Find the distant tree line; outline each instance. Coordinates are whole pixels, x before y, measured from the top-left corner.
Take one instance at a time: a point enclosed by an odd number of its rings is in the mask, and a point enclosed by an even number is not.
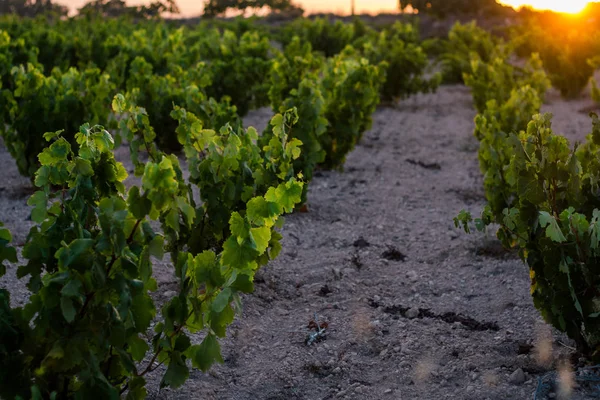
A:
[[[54,3],[50,0],[0,0],[0,14],[14,14],[26,17],[33,17],[40,14],[57,14],[60,16],[68,14],[68,7]]]
[[[147,5],[128,6],[124,0],[92,0],[78,10],[80,15],[98,15],[104,17],[117,17],[126,15],[141,18],[150,18],[159,16],[164,13],[179,14],[179,8],[174,0],[157,0]],[[229,11],[245,12],[249,9],[256,11],[267,8],[271,13],[292,13],[297,16],[302,15],[303,10],[288,0],[205,0],[204,15],[210,17],[223,16]],[[57,4],[50,0],[0,0],[0,14],[14,14],[25,17],[33,17],[43,14],[52,14],[60,16],[67,16],[69,9],[65,6]]]
[[[158,0],[153,2],[148,5],[128,6],[124,0],[92,0],[79,9],[79,15],[100,15],[104,17],[116,17],[128,15],[135,17],[150,18],[159,16],[166,12],[173,14],[177,14],[180,12],[178,7],[174,0]]]
[[[409,6],[419,11],[419,13],[430,14],[442,18],[452,15],[467,15],[471,16],[478,15],[493,15],[506,14],[508,10],[512,11],[512,8],[500,4],[495,0],[399,0],[399,9],[402,10]]]
[[[302,11],[298,6],[292,4],[291,0],[206,0],[204,10],[204,16],[211,17],[223,15],[228,11],[235,11],[244,12],[249,9],[256,11],[266,8],[275,13]]]
[[[123,0],[92,0],[79,9],[79,15],[88,15],[92,14],[104,17],[116,17],[128,15],[135,17],[148,18],[159,16],[166,12],[177,14],[179,10],[174,0],[158,0],[153,2],[148,5],[128,6]],[[66,16],[69,10],[66,6],[57,4],[49,0],[0,0],[0,14],[13,14],[24,17],[34,17],[38,15],[47,14],[62,16]]]

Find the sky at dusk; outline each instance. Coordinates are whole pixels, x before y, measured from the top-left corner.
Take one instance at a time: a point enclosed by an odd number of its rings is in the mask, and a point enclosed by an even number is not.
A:
[[[539,9],[549,9],[557,11],[576,12],[584,8],[588,0],[502,0],[499,2],[517,7],[524,5],[529,5]],[[351,0],[294,0],[298,3],[309,13],[322,12],[332,12],[342,14],[349,14],[350,8]],[[355,0],[356,13],[365,13],[376,14],[380,12],[397,12],[398,0]],[[203,6],[203,0],[175,0],[178,4],[183,16],[195,16],[201,14]],[[67,5],[73,12],[85,4],[88,0],[54,0],[58,3]],[[151,0],[130,0],[126,3],[133,5],[138,4],[149,3]]]
[[[589,0],[503,0],[499,2],[509,5],[517,7],[519,6],[528,5],[538,9],[546,9],[563,12],[578,12],[584,9]]]

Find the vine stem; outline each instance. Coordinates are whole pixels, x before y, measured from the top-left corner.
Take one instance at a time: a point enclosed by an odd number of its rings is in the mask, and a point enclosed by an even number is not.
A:
[[[154,363],[163,349],[161,347],[154,355],[145,369],[140,373],[136,373],[136,376],[141,377],[154,370],[152,367]],[[180,333],[182,329],[186,326],[186,323],[184,323],[179,326],[169,335],[169,339],[171,339],[175,336]],[[191,310],[186,320],[186,322],[193,314],[194,310]]]
[[[138,219],[135,224],[128,238],[127,239],[127,244],[131,244],[132,241],[136,231],[139,225],[142,221],[142,219]]]
[[[84,314],[91,301],[94,297],[97,291],[93,291],[87,296],[83,306],[82,307],[77,315],[78,318],[81,318]],[[108,277],[112,268],[118,258],[114,253],[112,256],[112,258],[106,273]]]
[[[104,374],[107,378],[110,371],[110,368],[112,363],[113,355],[113,346],[111,345],[109,349],[109,357],[107,361],[107,364],[105,369],[105,373]]]
[[[505,225],[503,223],[502,227],[508,231],[510,233],[516,237],[524,241],[527,241],[527,239],[522,236],[518,233],[509,228]]]
[[[87,296],[84,304],[78,314],[78,317],[82,317],[94,296],[95,296],[96,292],[94,291]],[[127,238],[127,243],[130,244],[137,229],[142,220],[143,219],[138,219],[128,239]],[[108,277],[114,265],[119,257],[113,254],[108,268],[106,272],[107,277]]]
[[[572,221],[570,221],[570,227],[572,232],[574,233],[576,244],[583,257],[583,263],[587,263],[588,259],[588,255],[582,243],[578,232],[573,225]]]

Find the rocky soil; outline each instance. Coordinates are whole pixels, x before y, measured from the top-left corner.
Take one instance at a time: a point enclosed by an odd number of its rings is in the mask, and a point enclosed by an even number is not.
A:
[[[568,340],[543,323],[530,298],[528,270],[515,254],[502,249],[492,233],[467,235],[454,228],[452,219],[463,207],[477,213],[485,204],[477,158],[477,143],[472,135],[474,111],[468,89],[461,86],[443,86],[436,94],[416,96],[394,107],[377,110],[372,128],[349,157],[344,172],[319,171],[310,187],[308,212],[288,215],[284,229],[284,250],[278,259],[259,273],[255,293],[244,297],[244,309],[221,344],[225,361],[207,374],[195,371],[182,390],[158,390],[159,370],[150,385],[152,399],[479,399],[532,399],[540,377],[558,370],[565,391],[572,391],[574,399],[586,399],[585,388],[569,384],[569,359],[575,359]],[[0,218],[13,232],[16,243],[22,243],[31,224],[26,199],[33,192],[28,180],[20,177],[6,149],[0,146]],[[543,109],[554,113],[556,130],[574,140],[583,138],[592,125],[584,111],[592,105],[588,98],[566,103],[552,93]],[[308,323],[314,319],[328,322],[325,339],[307,346]],[[13,266],[0,285],[10,287],[18,304],[26,300],[27,292],[15,278]],[[174,282],[168,264],[156,266],[159,277],[159,300]],[[270,115],[270,110],[257,110],[247,118],[245,123],[264,128]]]

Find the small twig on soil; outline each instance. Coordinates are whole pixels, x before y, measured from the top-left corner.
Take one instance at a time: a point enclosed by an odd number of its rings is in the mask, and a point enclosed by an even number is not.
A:
[[[575,351],[576,351],[576,348],[569,346],[560,341],[557,341],[557,343],[570,350]]]
[[[327,322],[323,321],[324,322],[319,323],[316,311],[314,315],[314,320],[311,320],[308,325],[308,329],[313,329],[316,331],[310,333],[307,337],[305,343],[309,346],[312,344],[326,339],[326,330],[328,326]]]

